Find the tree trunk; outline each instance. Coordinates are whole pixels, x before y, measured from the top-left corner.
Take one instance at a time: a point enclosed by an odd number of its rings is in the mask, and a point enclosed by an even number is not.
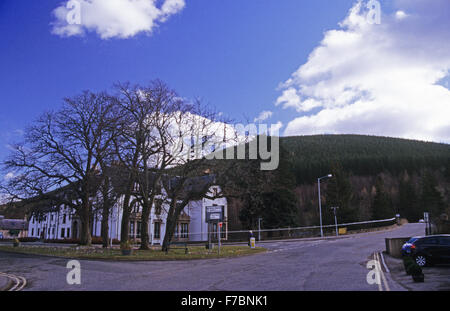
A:
[[[102,238],[102,243],[104,248],[107,248],[109,243],[108,244],[109,236],[109,215],[110,209],[108,205],[104,204],[102,212],[101,234]]]
[[[80,244],[83,245],[90,246],[92,242],[92,239],[90,227],[90,205],[88,201],[81,203],[83,204],[82,209],[80,213],[81,230],[80,239]]]
[[[130,217],[130,213],[129,198],[127,203],[124,202],[122,218],[121,227],[121,242],[125,242],[129,240],[129,227]]]
[[[148,229],[149,217],[151,209],[151,204],[146,203],[147,206],[143,206],[141,221],[141,244],[140,249],[143,250],[148,250],[149,248],[149,231]]]
[[[92,239],[90,229],[89,217],[87,217],[84,215],[80,220],[81,224],[80,243],[80,245],[90,246],[92,242]]]
[[[111,203],[109,191],[110,185],[108,177],[104,178],[104,182],[102,192],[103,201],[102,212],[101,232],[102,242],[103,248],[107,248],[109,243],[109,216],[111,209],[110,203]]]
[[[166,228],[162,249],[163,252],[167,252],[169,249],[170,243],[172,240],[176,225],[177,220],[180,213],[183,208],[179,208],[176,203],[178,199],[172,199],[172,200],[168,213],[166,223]]]

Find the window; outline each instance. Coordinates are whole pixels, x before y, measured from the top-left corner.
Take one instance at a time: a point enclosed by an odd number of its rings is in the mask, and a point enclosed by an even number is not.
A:
[[[155,202],[155,214],[157,215],[161,215],[162,207],[162,200],[160,199],[156,199]]]
[[[67,228],[67,237],[70,237],[70,228]]]
[[[134,192],[139,192],[140,190],[139,182],[138,184],[137,181],[134,185],[134,189],[133,187]]]
[[[34,236],[34,228],[32,228],[31,232],[31,236]]]
[[[160,239],[160,235],[161,223],[159,222],[155,222],[154,225],[154,238],[156,239]]]
[[[130,236],[134,237],[134,221],[132,221],[131,223],[130,221],[129,232]]]
[[[441,237],[439,238],[440,242],[441,245],[450,246],[450,237]]]
[[[61,228],[61,238],[64,238],[65,236],[65,228]]]
[[[188,238],[188,230],[189,224],[187,223],[182,223],[181,226],[181,238]]]
[[[141,222],[137,222],[136,233],[136,238],[140,238],[141,234]]]
[[[66,222],[66,214],[63,214],[63,216],[62,223],[65,224]]]
[[[435,245],[440,243],[439,242],[437,238],[433,237],[431,238],[427,238],[423,239],[423,242],[419,244],[431,245]]]
[[[52,228],[52,234],[54,237],[55,233],[55,228]]]

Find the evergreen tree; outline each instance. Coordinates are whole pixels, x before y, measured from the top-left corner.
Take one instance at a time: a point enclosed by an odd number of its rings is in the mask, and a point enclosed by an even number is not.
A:
[[[241,190],[240,192],[246,194],[239,197],[245,203],[240,211],[239,218],[244,227],[249,228],[257,228],[258,218],[263,218],[264,228],[275,228],[293,226],[297,225],[298,218],[298,213],[296,205],[296,198],[294,193],[295,183],[295,177],[293,173],[291,162],[287,152],[280,145],[280,159],[278,169],[271,171],[262,171],[260,168],[260,160],[248,160],[242,162],[244,169],[240,171],[238,176],[232,178],[233,184],[238,183]],[[236,172],[230,172],[231,175]]]
[[[356,221],[357,217],[357,210],[350,205],[353,197],[353,192],[349,177],[342,167],[341,163],[334,163],[332,166],[332,173],[333,177],[327,182],[326,193],[326,201],[327,209],[325,212],[324,219],[326,219],[326,223],[334,222],[334,215],[329,208],[335,206],[339,207],[338,212],[338,221],[342,223]]]
[[[384,182],[381,176],[377,176],[375,184],[376,193],[373,201],[372,208],[372,216],[374,220],[386,219],[394,216],[396,212],[394,212],[390,195],[386,191],[384,186]]]
[[[399,212],[401,216],[407,218],[411,222],[416,222],[423,217],[423,211],[421,211],[419,201],[419,197],[416,192],[415,186],[410,179],[406,180],[402,179],[399,184]]]
[[[445,212],[445,207],[443,197],[441,193],[437,189],[438,184],[436,179],[433,173],[427,170],[424,174],[422,178],[422,183],[421,204],[423,209],[431,214],[430,217],[435,218],[439,217],[441,213]]]

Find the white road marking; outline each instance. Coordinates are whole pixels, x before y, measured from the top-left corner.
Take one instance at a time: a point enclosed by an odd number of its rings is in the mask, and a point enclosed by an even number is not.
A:
[[[377,268],[380,273],[381,277],[382,280],[386,291],[390,291],[390,288],[388,284],[387,280],[381,267],[380,261],[379,254],[377,251],[374,255],[374,259],[376,262],[378,266]],[[382,291],[383,291],[383,287],[381,285],[381,281],[379,285],[379,290]]]
[[[23,289],[26,286],[27,282],[25,278],[20,276],[16,276],[14,275],[1,272],[0,271],[0,275],[1,275],[13,280],[16,283],[7,291],[19,291]]]

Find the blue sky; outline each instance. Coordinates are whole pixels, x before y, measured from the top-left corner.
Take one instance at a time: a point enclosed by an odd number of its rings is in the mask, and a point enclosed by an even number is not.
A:
[[[382,1],[383,21],[381,25],[364,26],[355,18],[363,16],[364,10],[356,11],[357,0],[278,0],[158,0],[154,7],[162,7],[164,1],[172,3],[163,17],[149,14],[150,25],[139,16],[123,19],[123,28],[106,39],[101,29],[109,20],[105,12],[97,12],[99,20],[90,21],[91,25],[69,30],[60,24],[55,9],[64,10],[65,0],[1,0],[0,5],[0,69],[1,112],[0,117],[0,159],[7,155],[7,144],[20,140],[23,129],[47,109],[57,108],[64,96],[73,96],[86,89],[96,91],[110,88],[115,81],[128,81],[144,84],[154,78],[163,79],[182,96],[188,98],[199,97],[218,110],[238,121],[252,120],[264,111],[270,111],[270,117],[264,122],[281,124],[281,135],[332,133],[363,133],[450,142],[450,128],[448,120],[441,120],[439,129],[407,125],[396,127],[395,115],[390,114],[382,118],[377,110],[390,111],[389,104],[404,93],[395,94],[397,89],[388,91],[389,96],[377,96],[380,84],[370,83],[375,76],[381,79],[383,75],[372,68],[365,68],[374,74],[366,76],[367,82],[355,82],[343,71],[351,71],[356,75],[364,76],[354,69],[356,63],[382,62],[391,67],[391,60],[404,53],[399,45],[376,49],[370,59],[365,59],[357,52],[368,43],[345,38],[346,35],[365,34],[368,39],[374,34],[386,41],[410,34],[405,24],[411,16],[423,21],[423,25],[415,20],[417,37],[430,32],[429,18],[437,23],[431,31],[437,35],[429,37],[437,44],[448,36],[447,25],[439,11],[449,12],[448,1],[435,0],[440,6],[427,10],[423,18],[420,14],[424,11],[421,0],[402,0]],[[425,57],[411,67],[399,67],[397,71],[406,73],[414,67],[418,76],[410,83],[428,87],[439,80],[440,89],[432,88],[432,99],[440,105],[427,109],[441,112],[450,104],[448,91],[449,49],[448,44],[440,43],[441,54],[428,55],[433,61]],[[355,48],[348,52],[333,40],[342,40]],[[362,100],[363,94],[372,93],[370,109]],[[350,96],[352,100],[342,103],[341,94]],[[411,119],[420,115],[423,107],[419,107]],[[337,116],[342,122],[330,121],[330,116]],[[415,46],[421,54],[427,49],[422,46]],[[404,75],[399,75],[393,83],[403,80]],[[145,5],[153,2],[149,0],[138,0]],[[425,120],[429,122],[436,116],[432,115]],[[118,4],[129,0],[113,0]],[[125,14],[119,10],[110,14]],[[421,75],[432,78],[423,80]],[[410,55],[411,59],[417,59],[416,55]],[[417,124],[421,120],[410,120]]]

